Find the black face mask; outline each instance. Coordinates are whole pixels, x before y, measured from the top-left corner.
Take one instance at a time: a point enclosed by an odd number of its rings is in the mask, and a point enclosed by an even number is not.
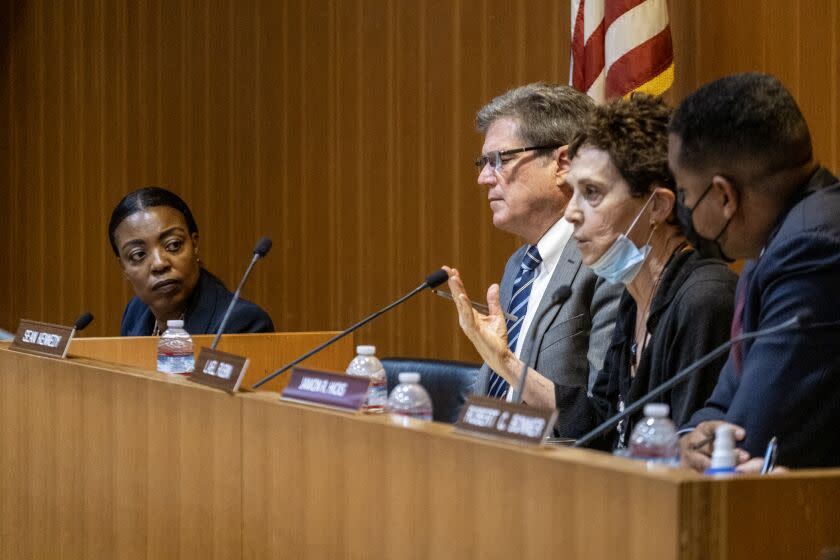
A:
[[[730,220],[728,220],[717,236],[712,240],[701,237],[694,228],[693,219],[693,211],[697,208],[711,188],[713,184],[709,184],[707,188],[697,201],[693,208],[688,208],[684,203],[684,195],[683,191],[677,191],[677,205],[676,212],[678,221],[684,234],[688,240],[695,248],[702,257],[719,259],[729,262],[735,261],[727,256],[720,245],[719,240],[728,227]]]

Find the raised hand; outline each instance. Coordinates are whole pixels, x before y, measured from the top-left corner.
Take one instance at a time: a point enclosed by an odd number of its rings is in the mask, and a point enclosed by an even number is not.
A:
[[[459,323],[463,331],[472,343],[485,362],[495,371],[510,382],[514,376],[514,372],[518,370],[517,365],[518,361],[508,348],[507,337],[506,321],[501,308],[499,296],[499,286],[495,284],[491,285],[487,293],[487,303],[489,310],[489,314],[485,315],[472,308],[462,280],[456,269],[444,266],[444,270],[449,274],[448,284],[458,311]]]

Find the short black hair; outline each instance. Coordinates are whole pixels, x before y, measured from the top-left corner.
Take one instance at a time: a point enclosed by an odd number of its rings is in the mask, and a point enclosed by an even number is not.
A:
[[[150,207],[161,206],[169,207],[181,212],[185,219],[190,234],[198,233],[198,227],[191,211],[188,206],[178,195],[164,188],[151,186],[135,190],[124,197],[117,205],[112,212],[108,230],[110,244],[115,255],[120,256],[115,239],[115,230],[125,218],[137,212]]]
[[[694,170],[704,169],[714,162],[749,161],[758,163],[766,174],[808,163],[813,156],[810,133],[806,122],[792,95],[776,77],[762,73],[742,73],[723,78],[705,85],[687,97],[674,112],[668,130],[681,139],[680,163]]]
[[[667,151],[668,146],[667,131],[672,109],[662,98],[643,93],[634,93],[630,99],[617,99],[607,104],[596,107],[586,125],[569,145],[569,158],[573,159],[583,147],[591,147],[607,152],[612,163],[627,182],[632,196],[637,197],[648,196],[658,185],[675,191],[675,182],[668,166]]]

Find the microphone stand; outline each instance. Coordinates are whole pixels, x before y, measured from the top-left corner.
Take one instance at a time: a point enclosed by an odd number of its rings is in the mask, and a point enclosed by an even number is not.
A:
[[[251,389],[256,389],[308,358],[361,327],[427,288],[433,288],[445,281],[447,277],[446,273],[442,269],[430,275],[426,279],[423,283],[409,293],[338,334],[262,379],[253,385]]]
[[[643,397],[627,406],[625,410],[614,415],[580,438],[574,443],[572,447],[583,447],[602,435],[623,419],[643,408],[645,404],[686,380],[696,371],[710,363],[726,352],[736,343],[783,331],[802,326],[800,315],[794,317],[776,326],[742,334],[725,342],[700,359],[684,368],[673,377],[648,393]]]
[[[247,268],[245,273],[241,279],[239,284],[227,309],[210,347],[214,351],[222,335],[236,303],[240,297],[241,290],[248,278],[255,264],[262,256],[255,252],[251,261]]]
[[[210,348],[211,350],[215,350],[234,307],[240,296],[241,291],[245,283],[249,277],[253,268],[258,260],[266,255],[271,248],[272,244],[271,239],[267,237],[262,237],[258,242],[254,250],[252,259],[239,283],[231,301],[227,308]]]

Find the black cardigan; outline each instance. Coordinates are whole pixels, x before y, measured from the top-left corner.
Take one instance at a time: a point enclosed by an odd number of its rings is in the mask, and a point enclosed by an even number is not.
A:
[[[622,294],[612,341],[605,358],[604,368],[597,377],[585,410],[578,415],[579,424],[559,428],[560,433],[569,437],[579,437],[606,419],[633,402],[672,377],[675,373],[729,339],[737,276],[721,261],[701,258],[694,250],[676,253],[666,265],[652,303],[647,323],[649,337],[634,377],[630,376],[637,306],[627,290]],[[693,375],[690,379],[662,395],[657,401],[669,404],[671,418],[677,426],[687,421],[696,410],[700,409],[713,390],[726,359],[724,355]],[[595,448],[608,449],[625,446],[634,423],[642,417],[641,412],[609,432],[604,438],[592,444]]]

